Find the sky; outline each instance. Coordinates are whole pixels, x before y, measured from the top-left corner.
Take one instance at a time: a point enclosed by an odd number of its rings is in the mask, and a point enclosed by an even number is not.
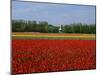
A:
[[[59,25],[64,24],[62,25],[76,23],[91,24],[95,24],[95,6],[79,5],[63,4],[58,4],[44,3],[28,2],[12,1],[12,19],[14,19],[21,20],[19,19],[28,20],[42,21],[46,21],[50,24],[57,25]]]

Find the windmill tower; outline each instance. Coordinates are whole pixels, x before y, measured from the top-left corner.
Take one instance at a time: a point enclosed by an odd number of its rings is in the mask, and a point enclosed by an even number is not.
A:
[[[62,26],[60,25],[59,29],[59,33],[63,32],[62,31]]]

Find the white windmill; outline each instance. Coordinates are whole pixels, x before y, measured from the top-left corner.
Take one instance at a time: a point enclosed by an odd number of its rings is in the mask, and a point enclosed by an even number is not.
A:
[[[59,33],[63,32],[62,31],[62,26],[60,26],[59,29]]]

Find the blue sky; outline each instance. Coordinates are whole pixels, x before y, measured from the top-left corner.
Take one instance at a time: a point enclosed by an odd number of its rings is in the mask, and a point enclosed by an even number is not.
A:
[[[40,3],[30,2],[26,2],[12,1],[12,19],[16,19],[20,20],[18,19],[31,20],[42,21],[46,21],[50,24],[57,25],[65,24],[80,23],[91,24],[95,24],[95,6],[87,6],[79,5],[61,4],[56,4]]]

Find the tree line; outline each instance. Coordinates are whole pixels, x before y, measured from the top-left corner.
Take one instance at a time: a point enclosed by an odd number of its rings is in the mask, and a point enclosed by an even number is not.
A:
[[[59,31],[60,26],[56,26],[51,24],[47,24],[49,23],[45,21],[38,21],[40,22],[35,21],[31,21],[19,20],[12,20],[12,32],[33,32],[48,33],[59,33]],[[96,25],[94,24],[89,24],[91,25],[79,23],[72,23],[74,24],[65,25],[61,25],[61,31],[60,32],[63,33],[80,33],[91,34],[95,34],[96,32]]]

